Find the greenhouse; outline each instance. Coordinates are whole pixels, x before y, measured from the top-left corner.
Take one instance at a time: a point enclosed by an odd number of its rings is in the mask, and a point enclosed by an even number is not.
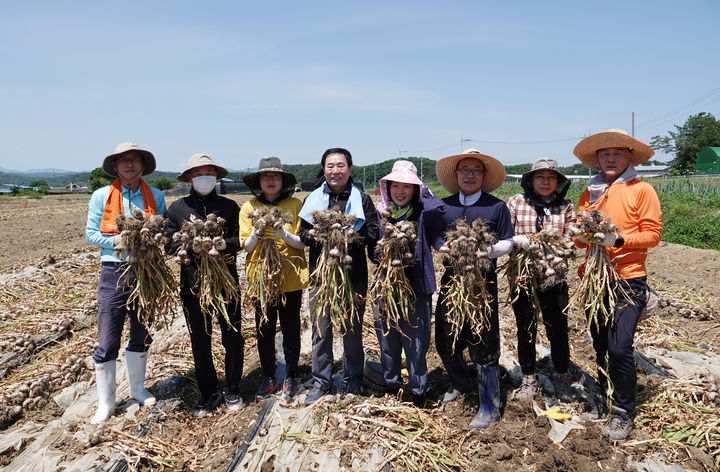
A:
[[[701,174],[720,174],[720,147],[704,147],[698,154],[696,161],[696,173]]]

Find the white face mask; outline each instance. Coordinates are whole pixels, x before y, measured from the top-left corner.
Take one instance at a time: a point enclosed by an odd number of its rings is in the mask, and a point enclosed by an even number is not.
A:
[[[196,192],[203,196],[207,195],[215,188],[216,182],[216,177],[211,175],[205,175],[203,176],[197,176],[192,179],[192,185]]]

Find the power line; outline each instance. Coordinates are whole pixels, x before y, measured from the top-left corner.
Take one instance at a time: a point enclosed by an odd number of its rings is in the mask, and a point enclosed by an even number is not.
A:
[[[692,108],[702,101],[720,92],[720,87],[718,87],[689,102],[684,105],[664,114],[645,122],[640,126],[636,127],[636,130],[640,129],[644,129],[662,124],[668,121],[672,121],[677,114],[687,113],[687,110]],[[705,103],[699,106],[705,106],[720,100],[720,96]]]

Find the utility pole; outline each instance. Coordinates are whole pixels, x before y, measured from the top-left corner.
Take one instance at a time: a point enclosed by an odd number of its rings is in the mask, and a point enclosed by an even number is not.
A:
[[[368,166],[363,166],[363,189],[366,189],[366,167]]]
[[[463,151],[464,144],[462,143],[467,142],[472,140],[470,139],[466,139],[461,133],[460,142],[460,153],[464,152]]]

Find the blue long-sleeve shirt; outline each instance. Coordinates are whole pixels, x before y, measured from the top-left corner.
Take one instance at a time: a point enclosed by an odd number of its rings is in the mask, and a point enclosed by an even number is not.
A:
[[[124,262],[126,257],[123,252],[123,258],[119,259],[114,256],[113,237],[104,235],[100,232],[100,226],[104,208],[109,195],[110,186],[105,186],[95,191],[92,195],[89,204],[88,215],[86,227],[86,241],[90,244],[101,247],[101,261],[106,262]],[[131,214],[134,210],[144,210],[145,207],[140,186],[139,185],[137,191],[133,192],[125,187],[121,187],[122,191],[123,213],[127,215]],[[163,192],[155,187],[150,186],[155,202],[157,214],[164,215],[167,209]]]

